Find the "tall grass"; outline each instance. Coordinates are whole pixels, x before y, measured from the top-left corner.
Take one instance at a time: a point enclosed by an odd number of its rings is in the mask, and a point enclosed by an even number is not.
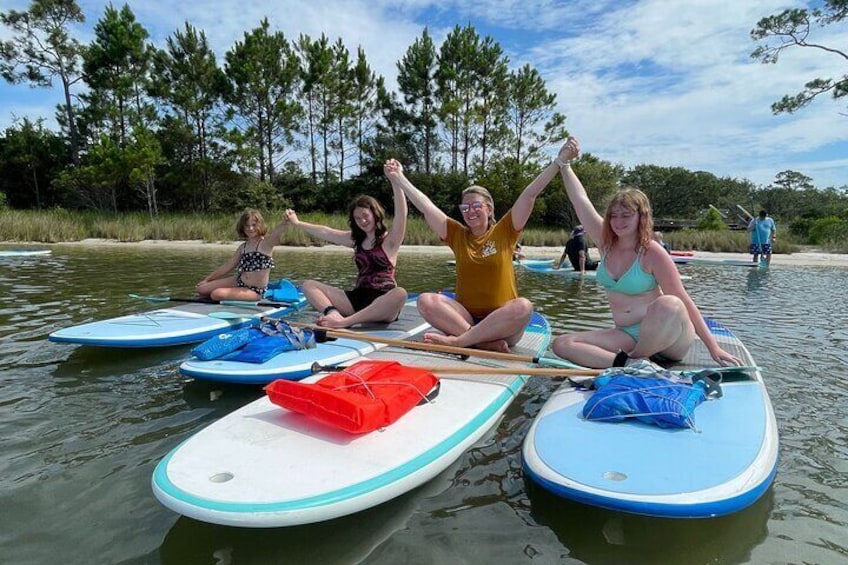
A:
[[[163,214],[154,219],[143,213],[112,214],[99,212],[74,212],[63,210],[28,211],[0,209],[0,241],[36,242],[51,243],[78,241],[89,238],[95,238],[131,242],[150,240],[230,242],[238,239],[234,229],[238,215],[216,214]],[[727,230],[711,231],[683,230],[665,233],[665,239],[675,250],[691,250],[747,253],[750,237],[748,233]],[[569,231],[561,228],[534,225],[527,228],[522,237],[522,244],[528,246],[560,247],[564,245],[569,236]],[[440,245],[440,240],[419,215],[410,216],[404,243],[408,245]],[[346,214],[307,213],[299,215],[302,220],[343,229],[348,227]],[[283,245],[296,246],[320,245],[325,243],[312,238],[302,230],[287,229],[280,240]],[[799,244],[788,239],[784,231],[775,247],[775,253],[792,253],[802,250]],[[832,243],[822,249],[831,252],[848,253],[848,243]],[[281,215],[275,213],[266,218],[270,230]]]

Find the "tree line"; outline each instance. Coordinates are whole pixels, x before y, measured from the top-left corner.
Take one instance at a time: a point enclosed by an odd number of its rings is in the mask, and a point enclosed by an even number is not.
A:
[[[34,0],[26,11],[0,12],[0,22],[12,31],[11,39],[0,43],[0,72],[7,81],[35,86],[62,85],[63,100],[57,107],[58,133],[45,128],[43,120],[18,119],[0,138],[0,195],[10,207],[88,209],[117,212],[145,210],[152,218],[163,211],[233,211],[248,206],[275,210],[286,206],[332,212],[345,209],[352,195],[369,193],[389,203],[391,193],[383,180],[381,163],[389,156],[401,159],[411,178],[444,209],[453,210],[459,191],[473,181],[488,187],[499,205],[507,205],[548,159],[543,150],[567,136],[566,117],[556,110],[556,96],[531,64],[512,70],[501,46],[469,25],[454,27],[437,47],[426,27],[397,63],[397,91],[389,91],[384,77],[375,74],[362,47],[353,52],[339,39],[301,35],[293,39],[273,29],[265,18],[218,59],[203,32],[187,22],[157,48],[129,6],[108,6],[94,27],[94,39],[83,45],[72,32],[86,18],[75,0]],[[842,217],[847,207],[844,191],[814,188],[802,173],[782,171],[772,186],[760,189],[745,179],[720,178],[707,172],[647,165],[627,169],[586,154],[574,165],[593,197],[602,202],[623,183],[639,186],[651,197],[657,217],[692,218],[712,205],[732,209],[735,204],[768,209],[774,216],[822,218],[822,207]],[[577,223],[564,191],[556,182],[538,203],[531,221],[553,224]]]

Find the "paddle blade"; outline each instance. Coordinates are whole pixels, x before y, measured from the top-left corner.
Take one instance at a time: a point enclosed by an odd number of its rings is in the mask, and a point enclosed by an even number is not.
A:
[[[570,369],[585,369],[585,367],[575,364],[565,360],[545,357],[541,357],[534,361],[539,365],[545,367],[550,367]]]

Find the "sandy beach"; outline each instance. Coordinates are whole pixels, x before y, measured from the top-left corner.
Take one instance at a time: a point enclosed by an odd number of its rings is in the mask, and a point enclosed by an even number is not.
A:
[[[139,248],[154,247],[152,248],[194,251],[202,249],[212,249],[216,247],[224,249],[235,249],[240,243],[239,241],[215,243],[208,243],[201,241],[182,241],[148,240],[130,243],[99,239],[87,239],[77,242],[53,243],[52,248],[76,247],[135,246]],[[800,253],[786,254],[775,254],[772,259],[772,266],[823,266],[848,267],[848,254],[825,253],[816,251],[805,251]],[[281,246],[276,249],[277,253],[284,252],[316,253],[343,252],[346,248],[334,245],[299,247]],[[562,247],[535,247],[525,246],[523,250],[528,259],[534,259],[558,257],[562,251]],[[401,254],[414,253],[451,256],[450,250],[445,246],[422,246],[406,245],[401,248]],[[702,258],[750,260],[751,256],[746,253],[719,253],[695,251],[695,257]],[[590,254],[594,257],[598,257],[598,249],[591,249]]]

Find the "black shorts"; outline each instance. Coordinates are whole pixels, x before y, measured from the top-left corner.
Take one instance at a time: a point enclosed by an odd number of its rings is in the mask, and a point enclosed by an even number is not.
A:
[[[393,289],[376,289],[360,287],[349,291],[344,292],[351,303],[355,313],[369,306],[373,301],[387,293]]]

